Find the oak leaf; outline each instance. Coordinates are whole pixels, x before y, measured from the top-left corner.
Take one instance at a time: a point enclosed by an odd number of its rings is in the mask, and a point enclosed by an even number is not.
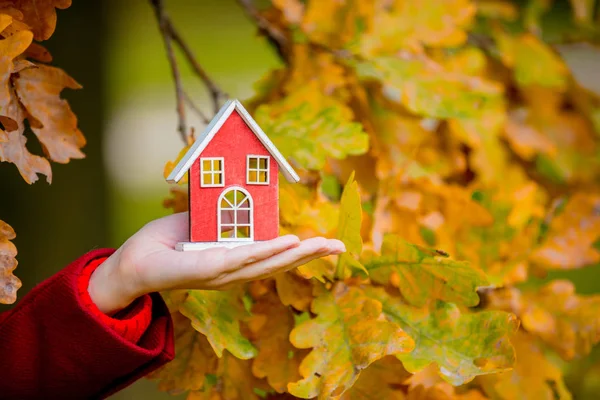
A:
[[[369,365],[362,373],[351,388],[342,395],[341,400],[405,400],[405,395],[401,387],[410,374],[404,369],[401,362],[396,358],[392,356],[387,356]]]
[[[568,400],[572,398],[566,387],[561,370],[547,358],[538,343],[529,335],[520,331],[510,338],[518,355],[518,360],[513,370],[492,375],[486,375],[478,378],[486,394],[493,399],[504,400]]]
[[[546,269],[574,269],[600,262],[600,250],[594,247],[594,243],[600,238],[600,195],[580,192],[574,194],[569,200],[560,214],[551,221],[548,233],[542,245],[533,252],[530,259],[538,265]]]
[[[233,356],[243,359],[253,358],[256,354],[256,350],[249,341],[240,331],[240,322],[247,319],[249,315],[244,308],[240,299],[240,294],[238,290],[220,291],[208,291],[192,290],[185,301],[180,305],[180,312],[190,320],[194,328],[205,335],[218,357],[222,357],[225,349],[229,350]]]
[[[38,65],[37,68],[33,68],[22,70],[14,80],[15,88],[20,100],[30,116],[30,122],[31,128],[41,142],[48,157],[55,162],[66,163],[73,158],[81,158],[85,157],[80,149],[87,142],[81,132],[77,127],[77,119],[64,99],[60,99],[60,92],[65,88],[77,89],[82,87],[59,68],[42,65]],[[31,121],[31,116],[35,121]]]
[[[340,209],[337,233],[337,238],[345,244],[347,252],[343,254],[338,258],[337,273],[337,277],[349,277],[354,269],[367,275],[366,269],[357,259],[361,253],[363,244],[361,235],[362,213],[361,201],[357,183],[354,179],[354,171],[344,187],[340,202]]]
[[[55,29],[57,20],[56,9],[65,9],[71,6],[71,0],[15,0],[0,2],[0,9],[7,5],[13,6],[23,14],[23,22],[30,27],[34,34],[34,38],[39,41],[46,40],[51,37]]]
[[[401,58],[379,57],[367,62],[357,64],[357,74],[365,80],[374,80],[382,84],[383,95],[391,101],[404,106],[409,110],[417,114],[437,118],[462,118],[479,117],[485,109],[495,109],[503,104],[503,91],[501,86],[495,83],[476,76],[469,76],[445,70],[443,66],[430,59],[423,56]]]
[[[305,378],[287,386],[291,394],[302,398],[337,399],[354,384],[361,372],[373,362],[387,355],[401,354],[410,351],[414,345],[413,341],[395,324],[382,319],[382,306],[379,301],[369,298],[361,289],[337,283],[331,291],[324,291],[314,300],[310,310],[318,316],[300,323],[290,333],[290,341],[298,348],[313,348],[300,365],[300,374]]]
[[[476,390],[472,390],[461,388],[456,388],[452,386],[447,382],[441,379],[437,373],[435,367],[431,365],[407,379],[405,383],[408,384],[408,392],[406,396],[406,400],[483,400],[488,399],[482,393]]]
[[[175,344],[175,358],[160,369],[151,373],[148,378],[154,380],[159,380],[158,389],[162,391],[167,391],[171,394],[176,394],[191,390],[201,390],[206,384],[206,374],[215,374],[217,367],[218,359],[209,343],[204,335],[195,330],[190,324],[190,320],[177,312],[171,314],[173,320]]]
[[[298,369],[302,358],[306,355],[306,351],[294,348],[288,339],[294,324],[294,317],[289,308],[281,304],[278,298],[272,291],[258,298],[252,307],[252,316],[248,322],[248,327],[251,332],[249,336],[258,352],[252,363],[252,373],[259,378],[266,378],[270,386],[279,393],[286,392],[288,382],[295,382],[301,378]]]
[[[255,112],[256,121],[264,130],[284,155],[293,159],[303,168],[319,170],[323,167],[328,157],[341,159],[351,155],[363,154],[368,148],[368,136],[364,133],[360,124],[352,121],[352,112],[347,106],[332,98],[321,94],[314,83],[299,89],[277,103],[261,105]]]
[[[225,351],[222,357],[218,359],[218,364],[217,369],[214,374],[210,374],[206,377],[204,386],[201,390],[191,391],[186,400],[260,400],[262,396],[259,394],[266,393],[269,388],[265,382],[254,377],[251,371],[250,360],[241,360],[233,356],[229,352]]]
[[[373,282],[384,284],[390,283],[398,288],[405,299],[411,304],[417,306],[423,306],[431,299],[436,299],[463,304],[467,306],[475,306],[480,302],[476,290],[479,287],[488,285],[488,281],[484,273],[465,262],[452,260],[443,252],[426,248],[409,243],[392,234],[384,235],[380,256],[372,256],[363,262]]]
[[[494,308],[505,309],[515,313],[521,320],[524,328],[530,333],[540,338],[559,353],[563,358],[567,360],[588,355],[594,345],[600,342],[600,296],[578,296],[575,292],[575,288],[572,282],[564,280],[557,280],[549,283],[536,291],[529,291],[522,293],[517,288],[507,288],[490,293],[490,306]]]
[[[415,340],[416,346],[412,352],[398,356],[408,371],[414,373],[424,369],[434,362],[442,378],[453,385],[461,385],[480,375],[494,373],[512,368],[515,361],[515,353],[508,337],[518,329],[518,323],[514,315],[500,311],[486,311],[475,313],[463,313],[453,304],[435,300],[425,307],[417,308],[406,304],[401,298],[391,295],[380,288],[364,288],[365,292],[369,297],[379,300],[383,306],[383,312],[389,320],[401,326],[404,331]]]
[[[12,274],[17,266],[17,259],[16,261],[17,250],[15,246],[10,240],[14,239],[16,235],[12,227],[0,219],[0,304],[11,304],[15,302],[17,297],[16,295],[17,291],[22,285],[20,280]]]
[[[313,287],[311,281],[301,277],[291,270],[287,272],[278,274],[275,277],[277,293],[282,304],[293,307],[299,311],[307,311],[313,299],[312,292]]]
[[[5,117],[1,120],[5,129],[11,131],[17,129],[17,121],[8,116],[9,104],[11,103],[13,94],[11,88],[11,81],[10,83],[11,74],[15,72],[15,67],[14,63],[15,59],[25,51],[32,41],[33,36],[31,32],[27,31],[22,31],[0,41],[0,116]],[[13,23],[13,18],[5,14],[0,14],[0,32],[4,31],[7,27]]]
[[[12,88],[9,90],[10,96],[10,101],[5,112],[5,116],[11,119],[17,126],[15,130],[9,131],[4,131],[0,128],[0,161],[14,163],[17,167],[22,177],[27,183],[32,184],[38,180],[38,174],[44,174],[48,183],[52,182],[52,171],[48,160],[44,158],[30,153],[26,146],[27,139],[24,134],[25,128],[24,123],[25,113]],[[1,116],[0,120],[5,121]]]

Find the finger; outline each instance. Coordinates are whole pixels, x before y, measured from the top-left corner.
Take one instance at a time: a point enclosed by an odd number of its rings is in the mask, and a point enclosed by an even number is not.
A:
[[[246,281],[257,279],[290,269],[303,264],[311,260],[332,254],[339,254],[345,250],[343,243],[334,239],[316,238],[312,238],[303,241],[299,246],[285,251],[266,259],[256,262],[234,272],[223,278],[226,282],[223,283]]]
[[[286,235],[269,241],[259,242],[249,245],[237,247],[230,250],[227,254],[225,260],[225,265],[226,271],[233,271],[248,264],[268,258],[299,245],[300,241],[298,237],[294,235]]]

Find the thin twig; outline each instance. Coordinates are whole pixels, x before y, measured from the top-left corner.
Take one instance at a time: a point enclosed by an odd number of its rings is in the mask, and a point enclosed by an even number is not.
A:
[[[201,110],[198,108],[191,98],[187,92],[183,91],[184,100],[188,105],[201,119],[206,125],[210,122],[210,118]]]
[[[213,105],[213,109],[216,114],[219,111],[221,99],[225,99],[229,96],[222,90],[218,86],[208,75],[196,59],[191,49],[181,36],[169,19],[167,19],[166,23],[169,34],[172,39],[180,48],[194,71],[200,78],[207,87],[209,91]]]
[[[165,13],[162,0],[151,0],[155,14],[159,24],[159,28],[164,42],[167,55],[175,85],[176,97],[176,105],[178,116],[178,130],[183,141],[186,145],[188,143],[187,136],[187,129],[185,113],[183,90],[179,70],[172,46],[171,41],[171,34],[168,27],[170,25],[168,17]]]
[[[253,0],[236,0],[244,10],[247,15],[256,22],[259,28],[264,31],[267,35],[276,45],[283,58],[286,59],[289,51],[289,41],[284,32],[283,32],[262,15],[255,6]]]

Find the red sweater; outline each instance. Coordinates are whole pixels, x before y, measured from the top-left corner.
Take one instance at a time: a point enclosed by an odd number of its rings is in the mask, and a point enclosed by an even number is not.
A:
[[[173,327],[169,312],[160,295],[155,293],[138,299],[131,306],[111,317],[101,313],[91,301],[87,292],[89,277],[97,265],[114,251],[107,249],[99,249],[86,254],[49,279],[43,282],[26,295],[13,310],[0,314],[0,399],[80,398],[103,398],[127,386],[172,359],[174,355]]]

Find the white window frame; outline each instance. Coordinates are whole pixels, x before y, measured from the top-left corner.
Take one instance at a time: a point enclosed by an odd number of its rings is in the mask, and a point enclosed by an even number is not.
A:
[[[200,183],[201,187],[225,187],[225,174],[224,161],[224,157],[200,157]],[[203,177],[205,173],[208,174],[212,174],[212,180],[214,183],[214,175],[220,173],[221,175],[221,184],[204,184],[204,180]],[[211,161],[211,171],[204,171],[204,161]],[[221,161],[221,170],[213,170],[214,161]]]
[[[228,241],[232,242],[239,241],[254,241],[253,199],[248,191],[241,187],[237,186],[231,186],[222,191],[218,199],[217,210],[217,219],[218,223],[217,230],[217,241]],[[242,192],[248,200],[249,204],[249,208],[243,207],[244,208],[236,207],[236,203],[232,205],[231,210],[233,210],[234,218],[233,224],[228,224],[222,225],[221,218],[221,212],[223,209],[221,206],[222,201],[225,197],[225,195],[234,190]],[[249,226],[249,238],[239,238],[235,237],[231,238],[225,238],[221,237],[221,230],[222,226],[231,226],[235,233],[234,235],[237,235],[237,226]],[[249,210],[249,224],[237,224],[237,210]],[[227,199],[224,200],[231,204]]]
[[[246,172],[246,184],[251,185],[270,185],[270,156],[260,155],[247,155]],[[257,180],[258,180],[260,172],[266,172],[266,182],[251,182],[249,178],[250,178],[250,172],[253,171],[257,173]],[[257,158],[257,167],[250,169],[250,158]],[[267,160],[267,166],[266,170],[260,168],[260,159]]]

